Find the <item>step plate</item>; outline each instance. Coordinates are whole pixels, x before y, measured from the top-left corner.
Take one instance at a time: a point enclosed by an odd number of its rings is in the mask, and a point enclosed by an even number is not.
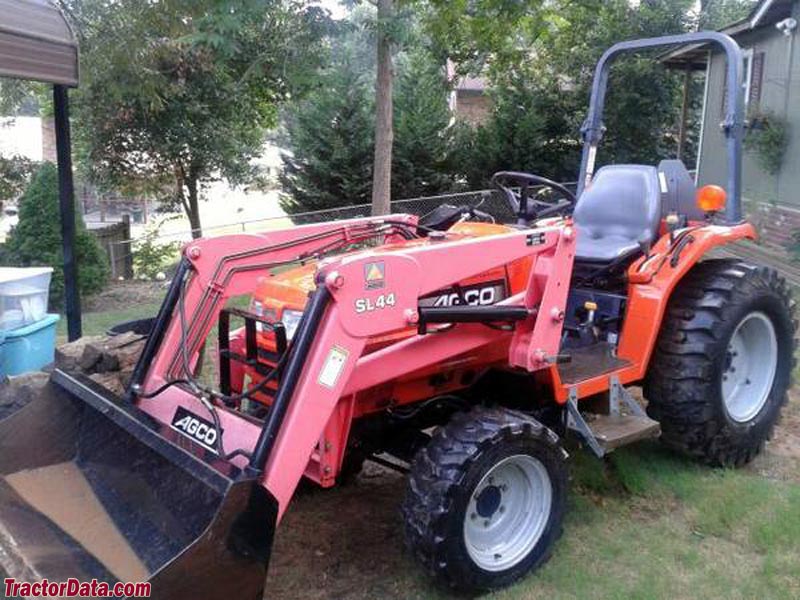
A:
[[[584,414],[587,424],[592,431],[597,441],[606,453],[610,452],[619,447],[644,439],[657,438],[661,432],[659,423],[647,417],[628,415],[594,415]]]
[[[614,352],[614,346],[606,343],[598,343],[586,347],[567,350],[571,358],[570,362],[558,366],[559,375],[563,384],[568,385],[574,385],[586,380],[617,371],[630,365],[629,361],[617,357]]]

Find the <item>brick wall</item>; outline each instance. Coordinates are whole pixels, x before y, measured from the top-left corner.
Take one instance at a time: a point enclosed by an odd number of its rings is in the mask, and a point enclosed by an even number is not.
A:
[[[458,118],[467,122],[473,125],[479,125],[485,123],[490,114],[492,104],[491,100],[488,96],[481,94],[458,94],[456,106],[456,114]]]
[[[748,202],[745,205],[745,210],[749,219],[756,227],[760,235],[759,244],[762,248],[770,250],[780,256],[788,256],[787,247],[791,244],[793,235],[800,230],[800,210],[782,205],[763,204]]]
[[[57,160],[56,151],[55,130],[54,119],[51,117],[45,117],[41,119],[42,137],[42,160],[55,163]]]

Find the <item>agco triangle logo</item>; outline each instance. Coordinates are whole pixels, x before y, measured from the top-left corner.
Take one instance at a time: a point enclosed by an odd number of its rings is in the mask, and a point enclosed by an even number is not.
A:
[[[380,289],[384,287],[385,283],[385,265],[383,261],[366,263],[364,267],[365,277],[365,287],[367,290]]]

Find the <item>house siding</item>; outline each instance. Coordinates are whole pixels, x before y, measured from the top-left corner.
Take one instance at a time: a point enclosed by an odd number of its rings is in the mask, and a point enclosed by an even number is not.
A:
[[[737,40],[744,49],[753,48],[754,55],[763,52],[764,56],[760,100],[757,105],[749,108],[749,112],[771,113],[785,118],[789,125],[789,142],[780,172],[774,175],[766,172],[759,164],[758,158],[746,149],[743,156],[743,194],[745,201],[779,203],[800,209],[800,42],[797,31],[789,38],[771,26],[767,26],[738,36]],[[699,166],[699,183],[704,184],[712,183],[724,185],[726,181],[727,167],[725,147],[725,137],[720,125],[723,118],[723,95],[725,88],[725,56],[716,51],[711,57],[708,92],[704,117],[705,121],[704,136]],[[795,3],[794,13],[800,18],[800,3]]]

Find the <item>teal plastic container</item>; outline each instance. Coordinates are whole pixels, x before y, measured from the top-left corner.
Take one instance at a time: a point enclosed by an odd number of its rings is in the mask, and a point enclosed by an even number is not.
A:
[[[10,330],[0,331],[0,377],[5,376],[19,375],[31,371],[36,371],[53,362],[56,336],[56,327],[60,317],[56,314],[48,314],[45,318],[25,326]]]

